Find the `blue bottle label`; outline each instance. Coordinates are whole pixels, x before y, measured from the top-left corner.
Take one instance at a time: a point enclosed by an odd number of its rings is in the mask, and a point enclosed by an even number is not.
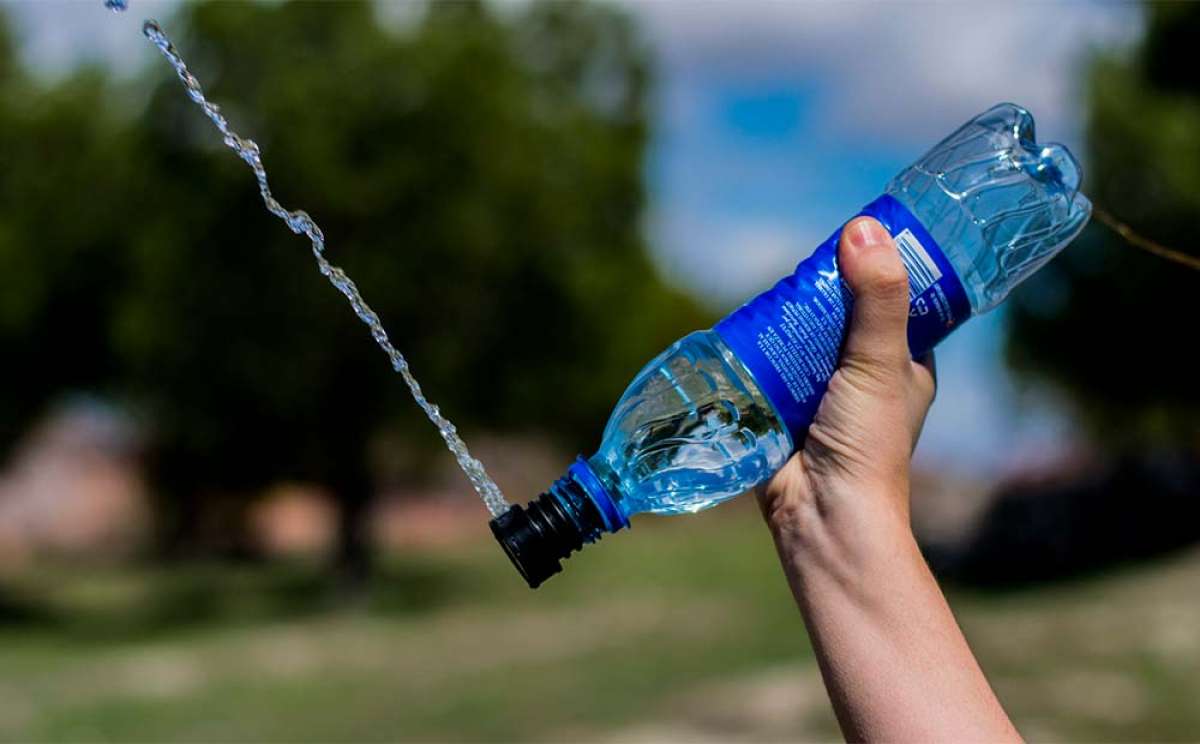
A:
[[[744,364],[783,419],[797,448],[803,440],[838,362],[853,298],[840,276],[836,257],[840,227],[788,276],[720,321],[714,329]],[[897,199],[885,194],[866,206],[858,215],[876,218],[892,235],[908,272],[910,296],[908,343],[914,357],[923,355],[971,315],[970,304],[965,291],[951,264],[923,225]]]

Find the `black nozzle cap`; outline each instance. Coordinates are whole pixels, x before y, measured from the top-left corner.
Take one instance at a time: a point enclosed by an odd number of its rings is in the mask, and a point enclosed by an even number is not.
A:
[[[489,522],[492,532],[518,571],[532,589],[563,570],[560,561],[587,544],[599,539],[602,533],[628,527],[628,520],[617,508],[607,491],[586,460],[580,457],[549,490],[524,506],[515,505]]]
[[[591,523],[598,523],[600,516],[591,509],[575,516],[586,521],[583,525],[568,514],[562,503],[550,493],[544,493],[524,507],[516,505],[489,522],[493,534],[530,588],[536,588],[549,578],[562,571],[561,561],[593,539],[585,536],[584,530],[599,532]]]
[[[493,534],[518,571],[531,588],[535,588],[562,569],[559,557],[547,550],[545,541],[540,538],[541,532],[526,510],[519,505],[514,505],[507,511],[488,522]]]

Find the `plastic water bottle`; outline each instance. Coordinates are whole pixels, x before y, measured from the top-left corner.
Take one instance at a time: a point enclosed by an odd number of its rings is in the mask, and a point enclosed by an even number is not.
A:
[[[719,322],[713,329],[687,334],[644,367],[626,390],[607,423],[598,452],[588,458],[579,457],[550,489],[524,507],[517,505],[490,522],[494,535],[532,588],[561,570],[560,560],[606,533],[628,526],[631,515],[693,513],[738,495],[769,479],[801,444],[838,361],[852,299],[839,275],[836,256],[840,227],[787,277]],[[1082,171],[1065,146],[1036,144],[1033,116],[1018,105],[1000,104],[973,118],[894,178],[881,196],[859,212],[878,219],[893,236],[909,275],[910,307],[908,342],[914,357],[925,353],[972,315],[985,312],[1000,303],[1013,288],[1050,259],[1079,233],[1090,215],[1091,203],[1078,191]]]

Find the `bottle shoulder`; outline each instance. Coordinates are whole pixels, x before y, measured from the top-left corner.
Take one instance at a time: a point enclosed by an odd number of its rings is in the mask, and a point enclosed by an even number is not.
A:
[[[777,414],[744,367],[716,332],[707,329],[683,336],[638,373],[613,411],[598,452],[589,460],[613,490],[620,507],[626,515],[642,512],[666,514],[698,511],[742,493],[766,479],[784,463],[792,448],[791,438]]]

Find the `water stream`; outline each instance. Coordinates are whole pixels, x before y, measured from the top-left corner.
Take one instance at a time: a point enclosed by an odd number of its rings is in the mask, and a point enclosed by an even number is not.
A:
[[[369,328],[372,338],[388,357],[394,370],[401,375],[417,404],[437,429],[452,454],[491,514],[497,517],[510,508],[499,488],[487,473],[482,463],[472,456],[453,423],[442,414],[438,406],[428,400],[403,355],[392,343],[378,316],[364,300],[355,284],[344,271],[326,259],[324,234],[315,221],[304,210],[288,210],[275,199],[270,190],[259,147],[253,140],[241,136],[233,131],[217,105],[206,99],[199,80],[190,72],[181,56],[155,20],[145,20],[142,33],[152,41],[175,70],[188,95],[222,134],[224,144],[234,151],[253,171],[266,209],[285,222],[294,233],[305,235],[311,243],[311,249],[319,270],[339,292],[344,295],[360,320]],[[126,9],[127,0],[105,0],[106,7],[118,12]]]

